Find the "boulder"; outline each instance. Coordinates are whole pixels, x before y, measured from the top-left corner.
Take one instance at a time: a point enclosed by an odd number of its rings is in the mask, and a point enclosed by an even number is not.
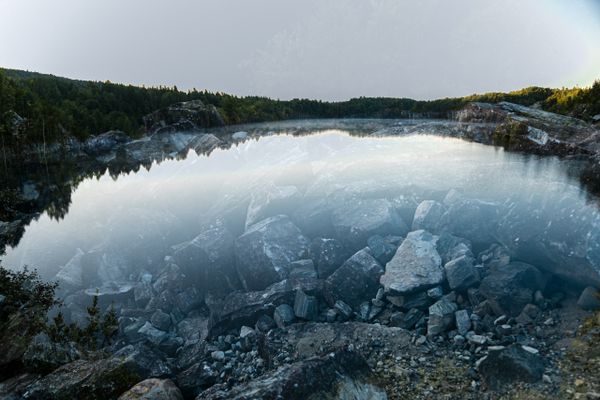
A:
[[[427,329],[428,335],[437,335],[450,329],[454,326],[455,320],[455,313],[457,310],[457,306],[455,303],[451,302],[445,298],[443,298],[429,307],[429,317]]]
[[[522,310],[524,306],[533,301],[533,295],[536,290],[543,290],[546,282],[544,277],[538,269],[526,263],[518,262],[513,262],[505,266],[491,269],[486,277],[482,280],[478,291],[487,299],[494,312],[498,315],[506,314],[512,316],[517,316]]]
[[[291,262],[304,258],[308,255],[309,241],[291,221],[286,215],[280,215],[268,218],[251,226],[246,232],[235,241],[235,251],[237,270],[243,286],[246,290],[261,290],[274,283],[284,279],[288,276]]]
[[[514,344],[500,349],[491,350],[486,358],[480,362],[478,369],[480,374],[487,386],[493,390],[499,390],[505,385],[513,385],[517,382],[525,382],[532,383],[541,380],[544,370],[544,363],[542,358],[538,355],[523,349],[521,345]]]
[[[359,306],[366,299],[370,299],[375,297],[379,288],[379,280],[383,272],[383,268],[372,256],[367,248],[359,251],[351,257],[331,275],[326,279],[326,286],[330,304],[334,304],[337,300],[341,300],[346,303],[355,308]]]
[[[404,222],[396,211],[391,202],[384,199],[353,199],[337,205],[332,214],[332,224],[338,238],[347,243],[355,249],[365,246],[368,238],[374,235],[398,235],[403,236],[408,232],[408,228]]]
[[[196,400],[223,400],[262,399],[266,400],[287,399],[303,399],[312,398],[331,399],[354,398],[356,393],[361,393],[361,398],[367,398],[375,400],[382,400],[387,398],[385,391],[371,384],[366,383],[365,376],[370,370],[366,362],[357,352],[340,351],[323,357],[316,357],[283,366],[258,378],[231,388],[223,384],[214,386],[200,394]]]
[[[138,383],[126,392],[121,395],[117,400],[183,400],[182,394],[178,387],[169,379],[159,379],[151,378]]]
[[[311,246],[311,253],[319,278],[325,279],[330,275],[338,268],[342,265],[344,261],[348,258],[349,254],[340,241],[332,238],[319,238],[312,239]]]
[[[464,292],[469,288],[478,284],[480,280],[479,273],[473,263],[473,259],[467,255],[463,255],[445,264],[444,267],[448,284],[451,290],[455,290],[460,292]]]
[[[240,287],[235,267],[234,248],[234,238],[225,226],[220,224],[201,233],[192,240],[173,246],[173,260],[181,269],[187,278],[186,282],[194,285],[202,294],[211,293],[217,295],[223,295]]]
[[[437,236],[434,236],[426,231],[421,230],[409,233],[396,252],[392,260],[386,264],[385,271],[380,281],[387,293],[394,295],[403,295],[425,290],[441,284],[444,279],[444,271],[441,265],[441,259],[436,249]]]
[[[586,287],[582,292],[578,298],[577,305],[583,309],[588,310],[600,310],[600,293],[596,288],[592,287]]]
[[[446,211],[444,205],[434,200],[425,200],[419,204],[415,212],[412,225],[412,230],[426,230],[434,233],[438,233],[440,228],[440,221],[445,211]]]

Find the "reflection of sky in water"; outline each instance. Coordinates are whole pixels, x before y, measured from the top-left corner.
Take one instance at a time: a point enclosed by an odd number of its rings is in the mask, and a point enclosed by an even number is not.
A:
[[[592,206],[587,204],[577,182],[565,174],[558,160],[551,158],[538,159],[505,152],[500,149],[450,138],[427,136],[364,138],[351,137],[339,131],[332,130],[319,135],[294,137],[285,135],[263,137],[259,140],[250,140],[227,150],[217,149],[208,157],[191,154],[183,161],[169,160],[152,167],[150,171],[143,170],[113,179],[107,175],[83,181],[72,195],[72,205],[63,221],[52,220],[45,214],[28,226],[21,242],[15,249],[8,249],[3,264],[14,267],[26,264],[37,268],[51,276],[74,255],[78,248],[88,251],[98,248],[133,253],[133,259],[142,267],[157,260],[150,254],[154,250],[165,253],[171,245],[190,239],[218,217],[231,213],[243,219],[251,195],[274,186],[296,186],[304,196],[299,202],[332,195],[393,198],[402,195],[414,184],[440,198],[448,189],[461,188],[468,196],[503,203],[508,199],[526,201],[534,195],[540,207],[566,197],[575,209],[594,212]]]

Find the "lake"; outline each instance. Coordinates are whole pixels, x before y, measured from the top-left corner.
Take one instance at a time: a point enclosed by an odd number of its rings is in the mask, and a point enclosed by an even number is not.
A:
[[[221,296],[235,289],[259,290],[293,273],[289,264],[297,260],[318,258],[310,244],[317,238],[334,238],[342,245],[346,257],[366,246],[373,235],[396,244],[414,228],[425,228],[435,234],[446,231],[471,241],[475,257],[493,245],[502,245],[515,259],[527,261],[570,282],[583,283],[592,278],[599,263],[597,240],[599,209],[568,170],[565,162],[553,157],[542,158],[507,152],[500,148],[437,135],[374,135],[329,123],[302,136],[286,134],[285,123],[276,135],[269,126],[227,149],[217,149],[208,155],[197,155],[192,151],[182,160],[166,160],[134,173],[86,178],[75,187],[65,218],[52,218],[47,211],[29,225],[17,247],[8,248],[2,263],[15,269],[26,265],[37,268],[45,279],[58,279],[65,296],[87,289],[88,296],[100,287],[100,293],[119,294],[132,290],[141,282],[154,280],[169,263],[177,263],[203,289],[202,298],[211,293]],[[285,216],[275,221],[273,244],[263,239],[261,253],[275,252],[272,271],[263,278],[259,272],[240,271],[246,249],[239,249],[238,238],[259,222],[278,216]],[[413,221],[416,209],[425,200],[437,207],[421,207],[420,213],[429,212],[421,222]],[[203,263],[215,268],[224,268],[224,273],[203,271]],[[204,250],[202,255],[186,252],[191,245]],[[287,250],[290,235],[303,236]],[[203,232],[227,231],[216,238]]]

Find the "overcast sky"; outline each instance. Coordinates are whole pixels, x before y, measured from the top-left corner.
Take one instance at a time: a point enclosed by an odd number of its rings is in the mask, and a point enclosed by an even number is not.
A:
[[[74,78],[151,85],[176,85],[181,89],[198,88],[244,95],[252,94],[284,99],[302,97],[337,100],[361,96],[388,96],[426,99],[491,91],[505,91],[532,85],[553,86],[589,85],[600,76],[600,0],[199,0],[0,0],[0,66],[37,71]]]

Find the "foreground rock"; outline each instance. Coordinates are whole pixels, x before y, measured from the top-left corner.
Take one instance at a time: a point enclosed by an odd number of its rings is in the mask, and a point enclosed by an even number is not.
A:
[[[442,283],[444,279],[444,271],[441,264],[441,258],[436,248],[437,237],[424,230],[420,230],[409,233],[396,252],[391,261],[386,264],[385,272],[380,281],[387,293],[392,294],[402,295],[424,290],[438,285]]]
[[[22,398],[29,400],[56,400],[79,399],[101,399],[116,398],[132,386],[142,378],[137,371],[137,366],[130,360],[117,357],[95,361],[78,360],[65,365],[29,386]]]
[[[355,308],[359,306],[366,299],[374,298],[379,288],[379,280],[383,272],[383,268],[378,262],[370,253],[368,249],[363,249],[356,253],[349,259],[331,275],[327,278],[326,283],[331,303],[340,300]]]
[[[183,400],[183,397],[180,391],[171,380],[167,379],[163,380],[157,379],[147,379],[137,384],[129,390],[121,395],[118,400]]]
[[[505,266],[492,269],[489,273],[482,281],[479,290],[482,295],[487,298],[494,312],[498,315],[507,314],[507,315],[516,316],[522,311],[525,305],[532,303],[534,294],[536,290],[543,290],[545,286],[545,279],[538,269],[528,264],[517,262],[513,262]]]
[[[354,398],[387,399],[387,396],[383,390],[367,382],[369,369],[364,359],[356,353],[342,351],[323,357],[312,358],[282,367],[257,379],[230,389],[224,385],[217,385],[205,391],[198,396],[196,400],[239,399],[259,399],[270,400],[283,399],[332,398]]]
[[[499,390],[505,385],[513,385],[517,382],[535,382],[541,380],[544,370],[544,363],[540,356],[516,344],[505,348],[497,349],[490,351],[488,355],[479,365],[479,371],[485,383],[493,390]]]
[[[291,221],[286,215],[279,215],[264,220],[253,225],[241,236],[235,242],[235,251],[238,274],[243,286],[247,290],[264,290],[268,285],[286,278],[290,271],[290,263],[305,258],[309,252],[309,241]]]

